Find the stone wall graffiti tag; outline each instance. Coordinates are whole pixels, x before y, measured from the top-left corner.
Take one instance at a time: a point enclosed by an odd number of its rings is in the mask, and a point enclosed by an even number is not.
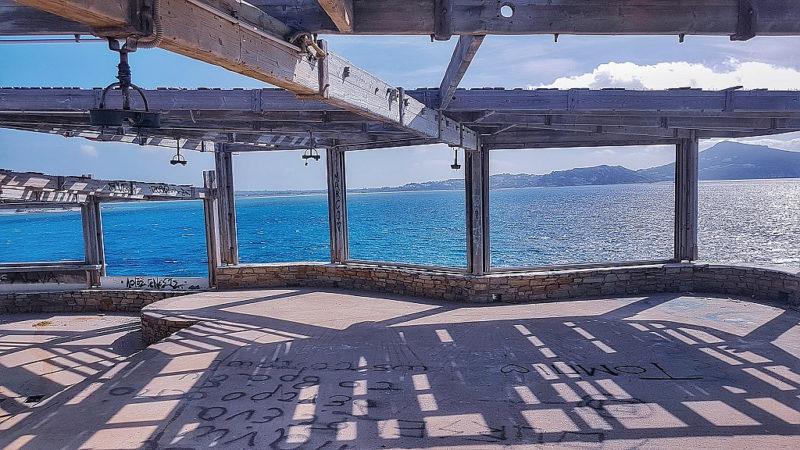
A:
[[[199,277],[176,277],[117,276],[113,277],[101,277],[101,288],[110,289],[149,290],[182,291],[188,291],[199,290],[208,288],[208,279]]]

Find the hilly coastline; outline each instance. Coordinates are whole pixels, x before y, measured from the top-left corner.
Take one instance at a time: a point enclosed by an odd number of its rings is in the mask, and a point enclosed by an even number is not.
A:
[[[795,152],[773,149],[766,146],[759,146],[725,141],[699,153],[699,174],[701,180],[729,180],[791,178],[800,178],[800,152]],[[645,169],[633,170],[620,166],[611,166],[605,165],[552,172],[544,175],[526,174],[498,174],[490,176],[490,188],[550,187],[645,183],[669,181],[674,179],[675,163]],[[401,186],[370,189],[354,190],[356,192],[378,192],[440,190],[462,190],[464,185],[462,178],[448,180],[406,184]]]
[[[800,178],[800,152],[785,151],[768,147],[725,141],[699,153],[699,174],[701,180],[734,180],[788,178]],[[497,189],[512,188],[577,186],[623,184],[664,182],[674,180],[675,163],[645,169],[633,170],[620,166],[611,166],[605,165],[552,172],[544,175],[528,174],[498,174],[490,176],[490,188]],[[348,192],[384,192],[450,190],[464,190],[464,179],[449,179],[445,180],[405,184],[401,186],[357,189],[349,189]],[[323,194],[325,190],[317,191],[254,191],[236,192],[240,196]]]

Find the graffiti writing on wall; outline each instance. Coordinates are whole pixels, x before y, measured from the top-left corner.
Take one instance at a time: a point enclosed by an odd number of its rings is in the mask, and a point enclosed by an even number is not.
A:
[[[123,289],[138,290],[145,289],[149,290],[184,291],[198,290],[208,288],[208,279],[199,277],[176,277],[118,276],[101,277],[101,288],[114,289]]]

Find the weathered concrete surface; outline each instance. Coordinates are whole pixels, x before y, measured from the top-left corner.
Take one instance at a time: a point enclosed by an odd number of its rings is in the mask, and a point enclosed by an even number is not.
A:
[[[146,307],[143,313],[162,320],[197,322],[116,366],[81,383],[24,416],[18,414],[0,424],[0,446],[31,448],[326,448],[516,448],[544,444],[578,447],[796,448],[800,438],[800,312],[739,299],[661,294],[647,297],[599,299],[531,304],[468,306],[429,300],[314,289],[274,289],[198,294],[165,300]]]
[[[7,426],[6,421],[29,414],[33,408],[44,405],[64,390],[109,369],[144,347],[141,338],[138,315],[66,315],[38,314],[10,315],[0,315],[0,431]]]

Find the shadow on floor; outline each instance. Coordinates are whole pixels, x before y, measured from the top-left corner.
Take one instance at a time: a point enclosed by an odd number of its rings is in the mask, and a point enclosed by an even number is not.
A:
[[[792,447],[800,437],[800,312],[726,297],[661,295],[513,305],[477,306],[331,290],[276,289],[272,290],[211,293],[172,298],[153,305],[149,310],[168,315],[200,318],[201,322],[66,390],[47,403],[0,422],[0,445],[27,448],[330,448],[486,447],[556,443],[594,447],[615,443],[627,446],[751,446]]]

